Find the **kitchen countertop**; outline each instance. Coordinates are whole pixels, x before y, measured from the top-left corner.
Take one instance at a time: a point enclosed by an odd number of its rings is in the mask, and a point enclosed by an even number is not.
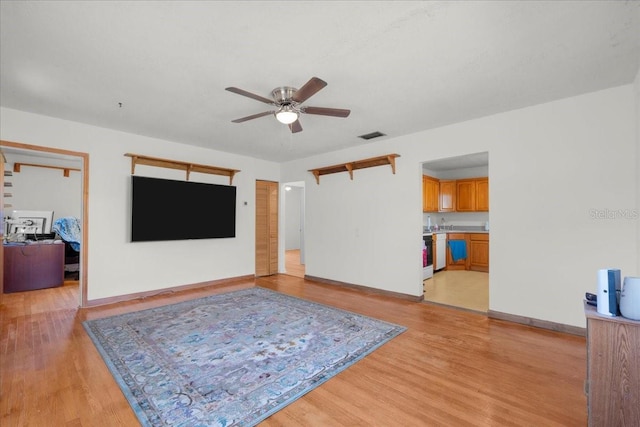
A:
[[[469,233],[488,234],[491,232],[485,229],[481,226],[477,227],[471,226],[462,226],[460,227],[455,227],[452,229],[426,231],[428,230],[423,229],[423,235],[437,234],[444,233],[448,234],[455,233]]]

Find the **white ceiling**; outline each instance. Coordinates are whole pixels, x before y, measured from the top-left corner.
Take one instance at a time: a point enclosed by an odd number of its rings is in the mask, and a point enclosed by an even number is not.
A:
[[[408,134],[435,127],[632,82],[640,65],[640,2],[616,1],[368,2],[361,1],[267,2],[177,2],[1,1],[0,6],[0,106],[32,112],[153,137],[280,162]],[[265,97],[277,86],[300,87],[314,75],[329,83],[303,105],[352,109],[348,119],[303,115],[301,121],[304,131],[293,135],[270,115],[237,125],[231,120],[268,110],[266,104],[225,91],[226,86],[235,86]],[[388,136],[366,142],[356,136],[377,130]]]
[[[480,153],[476,153],[453,157],[435,160],[423,164],[423,170],[428,171],[436,171],[440,172],[445,171],[461,169],[474,168],[488,166],[489,163],[488,152],[482,152]]]

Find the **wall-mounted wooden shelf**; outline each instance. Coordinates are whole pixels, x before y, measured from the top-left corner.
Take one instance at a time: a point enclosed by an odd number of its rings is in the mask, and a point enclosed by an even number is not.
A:
[[[70,171],[80,171],[80,169],[76,168],[63,167],[59,166],[44,165],[40,164],[25,163],[15,162],[13,168],[13,172],[17,173],[21,173],[21,166],[36,167],[63,170],[63,177],[70,177]]]
[[[392,173],[395,174],[395,159],[401,156],[398,154],[389,154],[387,155],[350,162],[315,169],[309,170],[315,176],[317,184],[319,184],[319,179],[321,175],[333,174],[343,172],[348,172],[352,181],[353,179],[353,172],[354,170],[386,165],[390,165],[392,169]]]
[[[143,165],[182,170],[186,171],[186,179],[188,182],[191,172],[196,172],[224,176],[228,176],[230,180],[228,184],[232,185],[232,181],[235,174],[241,171],[239,170],[219,167],[172,160],[152,157],[130,153],[126,153],[125,156],[131,157],[132,161],[131,166],[131,175],[135,174],[135,165]]]

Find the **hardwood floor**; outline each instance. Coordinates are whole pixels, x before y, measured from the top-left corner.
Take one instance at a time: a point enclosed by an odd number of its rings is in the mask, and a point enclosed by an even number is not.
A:
[[[459,270],[451,270],[447,271],[440,271],[434,274],[433,278],[423,281],[424,297],[425,301],[476,311],[483,313],[487,313],[489,309],[489,274],[482,272]]]
[[[82,326],[83,321],[167,304],[247,287],[259,286],[406,326],[408,330],[344,371],[264,421],[263,426],[585,426],[587,413],[583,384],[586,368],[585,338],[487,318],[479,314],[308,281],[288,275],[276,275],[212,288],[192,290],[90,309],[77,309],[77,285],[37,291],[0,295],[0,423],[3,427],[24,426],[138,426],[137,419]]]

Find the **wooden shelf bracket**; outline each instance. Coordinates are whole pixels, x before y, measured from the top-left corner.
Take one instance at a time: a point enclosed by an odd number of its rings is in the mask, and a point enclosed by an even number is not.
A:
[[[80,169],[76,168],[63,167],[59,166],[54,166],[38,164],[27,163],[15,162],[13,166],[13,173],[21,173],[21,166],[36,167],[54,169],[63,170],[63,177],[70,177],[70,171],[80,171]]]
[[[342,172],[348,172],[352,181],[353,179],[353,170],[361,169],[378,166],[390,165],[392,169],[392,173],[395,174],[396,170],[395,159],[401,155],[397,154],[388,154],[382,156],[360,160],[309,170],[314,176],[318,185],[319,185],[320,176],[330,174]]]
[[[143,165],[167,168],[180,170],[184,170],[186,174],[186,180],[188,181],[192,172],[196,172],[216,175],[227,176],[229,177],[229,185],[232,185],[232,181],[235,174],[241,171],[240,170],[224,168],[220,167],[166,159],[152,157],[129,153],[124,153],[125,156],[131,157],[131,174],[134,175],[136,165]]]

